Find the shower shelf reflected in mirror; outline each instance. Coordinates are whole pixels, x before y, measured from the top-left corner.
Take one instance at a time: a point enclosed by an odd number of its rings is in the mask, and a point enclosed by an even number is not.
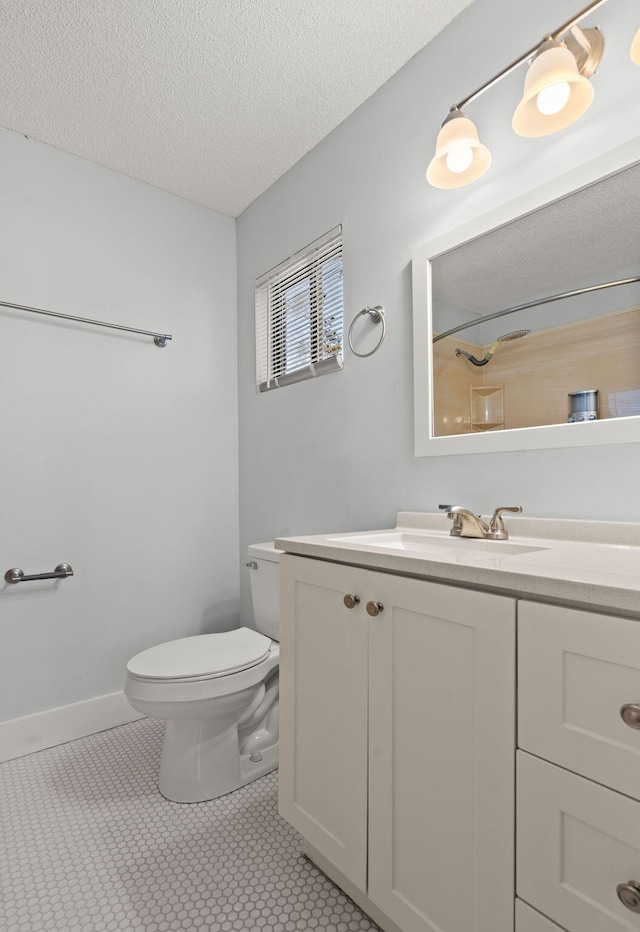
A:
[[[470,387],[470,404],[471,414],[470,427],[472,432],[499,430],[504,428],[504,388],[501,384]]]

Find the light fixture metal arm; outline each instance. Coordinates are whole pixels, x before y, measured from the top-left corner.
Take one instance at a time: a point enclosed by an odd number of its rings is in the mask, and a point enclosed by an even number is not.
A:
[[[498,83],[505,77],[532,58],[539,48],[539,43],[525,53],[480,87],[457,104],[451,107],[451,111],[456,110],[461,110],[479,97]]]
[[[451,107],[451,111],[461,110],[479,97],[516,69],[534,57],[540,48],[540,42],[534,46],[476,90],[458,103]],[[587,16],[606,3],[609,0],[596,0],[585,7],[557,29],[547,34],[546,38],[557,40],[576,26]]]
[[[552,39],[558,39],[580,23],[584,18],[597,9],[605,4],[609,0],[595,0],[576,14],[569,20],[551,34]]]

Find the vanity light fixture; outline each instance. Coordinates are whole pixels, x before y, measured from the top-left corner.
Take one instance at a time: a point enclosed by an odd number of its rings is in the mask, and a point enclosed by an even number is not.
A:
[[[445,119],[436,141],[436,153],[427,170],[427,179],[433,186],[444,188],[459,187],[476,180],[486,172],[491,162],[491,155],[488,149],[480,142],[476,125],[455,107]]]
[[[631,45],[630,52],[630,58],[635,64],[640,66],[640,27],[634,37]]]
[[[596,28],[580,29],[579,23],[608,0],[595,0],[552,33],[548,34],[540,44],[530,49],[510,65],[452,108],[438,135],[435,155],[427,169],[427,181],[434,186],[442,188],[461,187],[478,179],[488,170],[491,160],[489,150],[480,143],[475,125],[462,112],[465,107],[521,65],[531,63],[526,76],[523,96],[514,114],[512,125],[517,134],[528,137],[543,136],[557,131],[573,123],[588,109],[595,95],[589,79],[594,73],[602,57],[604,46],[603,34]],[[640,29],[632,45],[630,57],[640,65]]]
[[[571,124],[586,112],[594,97],[593,87],[588,78],[593,75],[604,51],[604,40],[598,29],[582,30],[575,25],[563,43],[550,35],[544,40],[527,72],[523,96],[513,116],[512,127],[519,136],[536,137],[551,134]]]

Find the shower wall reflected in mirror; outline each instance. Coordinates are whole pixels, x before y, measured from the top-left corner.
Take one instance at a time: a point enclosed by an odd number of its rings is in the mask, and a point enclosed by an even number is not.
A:
[[[582,289],[640,277],[640,167],[634,166],[435,257],[431,263],[433,437],[439,437],[565,424],[581,420],[614,419],[640,415],[640,285],[637,281],[591,291]]]

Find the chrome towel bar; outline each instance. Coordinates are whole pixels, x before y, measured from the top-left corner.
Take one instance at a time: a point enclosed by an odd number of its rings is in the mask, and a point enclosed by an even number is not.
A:
[[[155,345],[162,348],[168,346],[168,341],[172,340],[172,335],[163,333],[133,328],[122,325],[116,324],[85,318],[33,307],[25,306],[10,302],[0,301],[0,306],[4,307],[77,322],[87,324],[153,337]]]
[[[7,583],[14,584],[27,581],[42,580],[60,578],[74,575],[71,565],[65,563],[61,563],[55,567],[54,571],[50,573],[27,575],[19,568],[13,568],[6,571],[4,578]]]

